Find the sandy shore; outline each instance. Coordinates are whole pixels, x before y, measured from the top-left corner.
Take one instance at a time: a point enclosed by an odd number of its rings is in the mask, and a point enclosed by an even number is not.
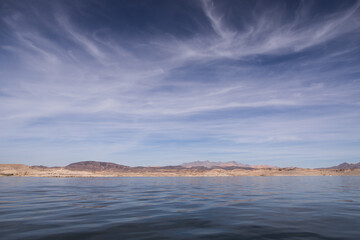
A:
[[[352,169],[354,170],[346,169],[314,169],[292,168],[264,169],[256,169],[252,170],[236,169],[231,170],[219,169],[178,169],[144,168],[140,170],[118,171],[80,171],[70,170],[63,168],[44,168],[32,167],[20,164],[0,164],[0,176],[18,176],[41,177],[181,177],[201,177],[224,176],[360,176],[360,169]]]

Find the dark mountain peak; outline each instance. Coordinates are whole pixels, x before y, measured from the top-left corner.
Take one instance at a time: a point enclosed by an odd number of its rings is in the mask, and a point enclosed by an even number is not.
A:
[[[78,162],[70,164],[64,168],[71,170],[86,171],[112,171],[125,170],[131,168],[129,167],[124,165],[120,165],[115,163],[107,162],[87,161],[81,161],[83,162]]]

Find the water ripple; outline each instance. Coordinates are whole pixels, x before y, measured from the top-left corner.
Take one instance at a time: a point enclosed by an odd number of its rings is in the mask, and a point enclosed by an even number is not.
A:
[[[0,235],[2,239],[145,239],[280,239],[360,239],[360,177],[340,177],[248,177],[178,178],[69,178],[71,179],[4,177],[0,177]]]

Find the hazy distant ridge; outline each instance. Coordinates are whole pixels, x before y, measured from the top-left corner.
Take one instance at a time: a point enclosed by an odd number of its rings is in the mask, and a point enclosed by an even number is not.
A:
[[[234,161],[222,162],[201,161],[193,161],[195,162],[184,163],[180,165],[183,167],[189,168],[194,167],[204,167],[208,168],[219,167],[238,167],[249,168],[252,166],[245,164],[239,163]]]
[[[248,168],[278,168],[278,167],[267,165],[250,165],[241,163],[234,161],[223,162],[199,161],[193,161],[195,162],[184,163],[180,165],[183,167],[189,168],[196,167],[217,168],[227,168],[231,167],[244,168],[250,169]]]
[[[360,169],[360,162],[354,164],[350,164],[346,162],[343,163],[336,166],[330,167],[327,169]]]

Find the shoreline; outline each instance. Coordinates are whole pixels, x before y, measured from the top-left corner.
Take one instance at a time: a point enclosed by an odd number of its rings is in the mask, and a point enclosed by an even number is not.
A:
[[[233,169],[229,170],[225,169],[200,169],[188,168],[176,169],[148,168],[112,171],[97,171],[75,170],[71,170],[63,168],[41,168],[31,167],[24,165],[17,165],[15,166],[8,164],[5,166],[0,166],[0,176],[5,177],[49,177],[60,178],[83,177],[215,177],[250,176],[360,176],[360,169],[314,169],[292,168],[264,169],[254,169],[250,170],[240,169]]]
[[[328,176],[335,177],[355,177],[360,176],[360,174],[355,174],[357,175],[221,175],[217,176],[207,175],[185,175],[171,176],[163,175],[165,176],[157,175],[159,176],[149,175],[135,175],[131,176],[121,175],[111,176],[113,175],[89,176],[82,176],[78,175],[68,176],[46,176],[26,175],[13,175],[9,176],[5,175],[0,175],[0,179],[3,178],[15,178],[19,177],[32,178],[174,178],[178,177],[185,178],[209,178],[226,177],[230,178],[235,177],[330,177]]]

